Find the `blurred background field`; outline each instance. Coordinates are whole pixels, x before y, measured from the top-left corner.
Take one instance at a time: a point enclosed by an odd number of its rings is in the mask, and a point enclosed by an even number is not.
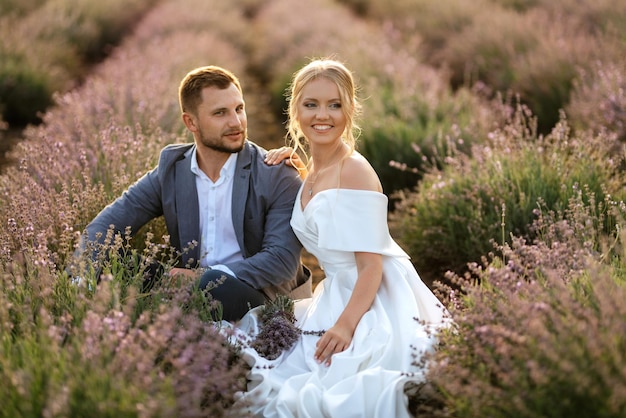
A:
[[[359,149],[374,165],[390,198],[390,223],[393,235],[409,254],[423,279],[452,311],[459,333],[441,336],[442,348],[433,359],[429,384],[406,388],[414,416],[626,417],[626,300],[624,292],[624,142],[626,138],[626,2],[614,0],[441,0],[313,0],[296,4],[288,0],[126,0],[0,0],[0,226],[0,396],[0,416],[106,416],[119,412],[130,416],[225,416],[246,371],[239,358],[207,327],[207,305],[180,284],[169,284],[150,295],[138,294],[142,270],[154,257],[173,264],[160,219],[150,224],[134,239],[112,239],[109,245],[121,255],[105,264],[106,284],[96,288],[72,286],[65,271],[80,233],[95,214],[156,163],[159,151],[166,143],[191,141],[180,120],[177,99],[178,82],[191,68],[214,63],[232,69],[243,81],[251,139],[268,149],[285,144],[285,89],[293,72],[311,57],[334,56],[355,71],[364,105]],[[318,281],[324,277],[313,258],[307,257]],[[83,276],[95,281],[90,265],[83,265]]]

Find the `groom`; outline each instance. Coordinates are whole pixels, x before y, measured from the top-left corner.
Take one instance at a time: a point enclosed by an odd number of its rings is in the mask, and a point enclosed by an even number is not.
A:
[[[162,150],[157,166],[128,188],[119,198],[102,210],[86,228],[87,239],[93,241],[99,236],[104,237],[111,224],[117,233],[122,233],[128,225],[134,234],[150,220],[160,216],[164,217],[171,243],[182,255],[179,266],[170,271],[170,275],[185,275],[197,280],[202,289],[218,281],[209,291],[223,306],[223,320],[234,321],[240,319],[250,307],[258,306],[282,293],[295,299],[309,297],[311,293],[310,272],[300,263],[301,245],[292,231],[289,223],[296,195],[301,183],[296,170],[284,164],[267,166],[264,162],[266,151],[247,139],[247,119],[241,86],[237,77],[228,70],[215,66],[207,66],[190,71],[180,83],[179,98],[184,123],[193,136],[194,144],[171,144]],[[183,252],[193,241],[200,243],[187,252]]]

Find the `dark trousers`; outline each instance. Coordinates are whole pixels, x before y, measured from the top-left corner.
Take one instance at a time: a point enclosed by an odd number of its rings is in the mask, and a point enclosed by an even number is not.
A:
[[[240,280],[226,273],[219,270],[208,270],[201,276],[199,284],[200,289],[205,289],[209,286],[208,294],[209,292],[213,299],[221,302],[223,309],[223,314],[222,319],[229,321],[237,321],[241,319],[249,309],[266,303],[266,296],[261,291],[257,290]]]

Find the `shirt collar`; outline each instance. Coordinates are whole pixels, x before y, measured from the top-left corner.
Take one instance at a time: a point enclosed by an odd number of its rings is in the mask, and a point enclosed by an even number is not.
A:
[[[233,153],[227,160],[220,171],[220,178],[232,178],[235,172],[236,164],[238,153]],[[194,146],[184,154],[187,157],[191,157],[191,171],[197,176],[203,175],[206,176],[199,168],[197,161],[197,147]]]

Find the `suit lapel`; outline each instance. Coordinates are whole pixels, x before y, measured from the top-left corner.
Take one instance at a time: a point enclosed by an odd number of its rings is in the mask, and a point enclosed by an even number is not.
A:
[[[250,180],[251,154],[247,141],[244,148],[238,155],[233,183],[232,202],[232,218],[235,234],[242,253],[245,258],[244,231],[244,218]]]

